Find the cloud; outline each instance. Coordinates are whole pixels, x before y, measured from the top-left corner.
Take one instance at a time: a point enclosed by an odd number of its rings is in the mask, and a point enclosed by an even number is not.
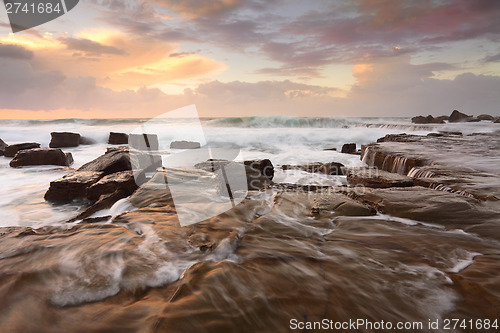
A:
[[[33,52],[21,46],[15,45],[4,44],[0,43],[0,58],[24,59],[31,59],[33,56]]]
[[[500,53],[495,55],[489,56],[487,56],[481,60],[484,62],[500,62]]]
[[[156,0],[155,3],[162,7],[170,9],[178,13],[188,17],[213,16],[218,16],[229,12],[237,8],[242,4],[243,0]]]
[[[125,55],[126,52],[117,48],[113,46],[105,45],[83,38],[77,38],[67,37],[57,39],[67,47],[67,49],[72,50],[81,51],[90,56],[101,56],[106,54],[121,55]]]

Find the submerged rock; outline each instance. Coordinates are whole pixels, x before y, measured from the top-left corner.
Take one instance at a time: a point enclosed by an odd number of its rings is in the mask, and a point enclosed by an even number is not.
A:
[[[122,133],[110,132],[108,140],[108,144],[118,144],[116,145],[128,144],[129,136],[128,134],[124,133]]]
[[[79,144],[82,145],[92,145],[96,143],[96,141],[94,139],[83,136],[81,136],[80,139]]]
[[[76,147],[80,145],[81,136],[77,133],[65,132],[52,132],[51,135],[51,141],[49,145],[50,148]]]
[[[199,149],[201,146],[199,142],[183,141],[173,141],[172,143],[171,141],[170,148],[173,149]]]
[[[21,143],[19,144],[9,145],[5,147],[4,155],[7,157],[14,157],[18,151],[29,149],[40,148],[40,144],[38,143]]]
[[[64,153],[61,149],[47,148],[34,148],[36,149],[21,150],[17,152],[14,158],[10,163],[10,166],[15,168],[24,166],[45,165],[70,166],[73,162],[73,158],[71,153]]]

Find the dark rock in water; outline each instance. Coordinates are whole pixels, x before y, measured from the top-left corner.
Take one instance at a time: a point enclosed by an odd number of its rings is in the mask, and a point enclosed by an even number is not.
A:
[[[80,145],[92,145],[96,143],[97,142],[93,139],[87,137],[81,136],[79,141]]]
[[[80,134],[76,133],[66,132],[52,132],[51,135],[51,141],[49,145],[50,149],[51,148],[76,147],[80,145],[80,141],[81,137]]]
[[[272,184],[272,180],[274,176],[274,168],[270,160],[266,159],[262,160],[252,160],[244,161],[244,163],[247,181],[247,186],[248,190],[259,190],[268,186]],[[205,162],[199,163],[195,165],[195,168],[200,169],[205,171],[214,172],[231,163],[230,161],[224,160],[216,160],[212,159]]]
[[[124,133],[122,133],[110,132],[108,140],[108,144],[118,144],[116,145],[128,144],[129,136],[128,134]]]
[[[493,122],[496,123],[500,123],[500,117],[498,118]]]
[[[337,151],[337,148],[326,148],[324,149],[322,150],[324,151]]]
[[[462,136],[463,134],[462,132],[454,131],[439,131],[439,133],[443,134],[445,136]]]
[[[7,146],[7,145],[1,138],[0,140],[0,156],[3,156],[4,154],[5,149]]]
[[[18,151],[14,158],[10,163],[10,166],[15,168],[17,167],[39,165],[47,165],[68,166],[73,163],[73,158],[71,153],[64,153],[61,149],[47,148],[37,148],[31,149]]]
[[[138,187],[135,180],[134,175],[132,171],[123,171],[119,172],[105,176],[96,183],[90,186],[87,190],[87,198],[90,200],[97,200],[102,195],[106,194],[110,194],[118,190],[122,190],[125,196],[131,195]]]
[[[282,170],[300,170],[312,173],[319,173],[329,175],[345,175],[345,166],[342,164],[337,162],[325,163],[317,162],[304,165],[282,165]]]
[[[148,152],[146,151],[157,150],[159,149],[159,140],[157,135],[155,134],[147,134],[143,133],[145,134],[130,134],[128,139],[128,143],[130,147],[138,150]]]
[[[7,157],[14,157],[18,151],[23,150],[29,149],[40,148],[40,144],[38,143],[23,143],[19,144],[9,145],[5,148],[4,155]]]
[[[352,154],[356,153],[356,143],[348,143],[343,145],[342,148],[341,152],[343,153]]]
[[[172,143],[171,141],[170,148],[173,149],[199,149],[201,146],[199,142],[183,141],[173,141]]]
[[[100,180],[104,176],[104,172],[94,171],[76,171],[65,176],[50,183],[50,186],[44,197],[47,201],[64,202],[70,202],[75,199],[85,198],[88,188]]]
[[[481,120],[492,121],[495,119],[493,116],[485,114],[484,114],[477,116],[477,119],[483,121]]]
[[[113,150],[107,152],[103,155],[97,158],[92,161],[85,164],[77,170],[80,171],[88,171],[103,172],[104,175],[107,175],[118,172],[132,170],[129,152],[128,150]]]
[[[473,117],[460,112],[458,110],[454,110],[450,116],[449,118],[449,122],[453,123],[458,122],[469,122],[473,120]]]
[[[419,124],[433,124],[433,123],[437,124],[444,123],[444,120],[446,120],[449,118],[445,116],[437,117],[439,118],[435,118],[431,115],[426,116],[428,117],[421,116],[417,116],[412,118],[412,123]]]
[[[353,186],[358,185],[374,188],[406,187],[410,187],[414,185],[413,179],[409,177],[376,169],[365,169],[361,170],[354,170],[348,173],[347,178],[348,183]]]
[[[274,176],[274,167],[272,163],[269,159],[264,159],[262,160],[248,160],[244,161],[245,166],[246,166],[263,176],[269,178],[267,179],[272,180]]]

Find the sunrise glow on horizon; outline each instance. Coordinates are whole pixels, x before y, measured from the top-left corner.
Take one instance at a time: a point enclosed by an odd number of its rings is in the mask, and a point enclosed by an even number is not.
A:
[[[193,1],[159,0],[93,1],[82,0],[74,9],[56,20],[16,34],[11,31],[5,8],[0,8],[0,119],[121,118],[143,118],[152,117],[194,103],[202,117],[283,115],[296,116],[386,116],[401,117],[419,114],[447,115],[455,108],[469,114],[500,114],[500,24],[500,3],[496,1],[437,0],[421,1],[360,0],[352,1],[245,1],[239,0]]]

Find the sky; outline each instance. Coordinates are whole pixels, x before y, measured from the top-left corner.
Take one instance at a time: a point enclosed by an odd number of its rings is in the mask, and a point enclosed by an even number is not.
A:
[[[450,114],[454,109],[473,115],[486,114],[500,116],[500,0],[356,0],[347,1],[313,0],[309,1],[281,0],[81,0],[74,9],[53,21],[22,32],[12,33],[5,8],[0,5],[0,119],[120,118],[149,118],[194,103],[202,117],[268,116],[397,117]]]

